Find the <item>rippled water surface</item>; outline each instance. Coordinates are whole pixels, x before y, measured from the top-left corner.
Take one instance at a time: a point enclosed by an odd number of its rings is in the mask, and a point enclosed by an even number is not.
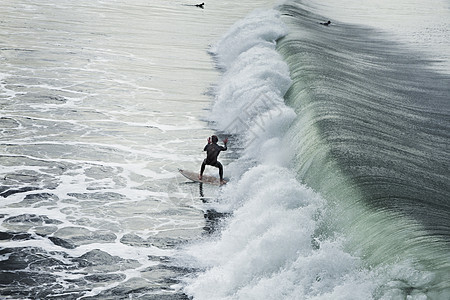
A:
[[[198,186],[190,185],[178,175],[177,168],[183,167],[195,170],[201,161],[204,142],[211,132],[201,120],[211,99],[206,93],[218,76],[207,50],[231,23],[256,5],[251,3],[235,7],[231,2],[207,5],[203,10],[181,1],[44,1],[2,1],[2,19],[0,23],[0,240],[0,294],[16,298],[35,297],[51,297],[55,298],[152,296],[185,297],[171,289],[177,277],[192,270],[173,265],[170,258],[180,243],[201,237],[205,223]],[[205,196],[214,194],[216,190],[205,188]]]

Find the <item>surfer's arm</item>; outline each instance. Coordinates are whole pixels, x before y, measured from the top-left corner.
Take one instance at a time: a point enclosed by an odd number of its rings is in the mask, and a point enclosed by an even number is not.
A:
[[[226,140],[223,140],[224,145],[221,149],[222,151],[226,151],[227,150],[227,146],[228,138],[224,139]]]

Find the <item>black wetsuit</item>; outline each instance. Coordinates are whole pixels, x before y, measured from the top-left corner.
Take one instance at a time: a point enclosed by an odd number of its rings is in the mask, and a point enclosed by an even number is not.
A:
[[[220,152],[222,151],[226,151],[227,149],[226,144],[225,147],[221,146],[216,143],[209,143],[211,144],[207,144],[204,148],[204,151],[207,151],[207,157],[204,161],[206,165],[216,166],[217,162],[218,164],[217,158]]]
[[[217,162],[217,158],[221,151],[227,151],[227,147],[225,143],[224,147],[219,145],[216,143],[209,143],[211,144],[207,144],[204,148],[204,151],[207,151],[207,156],[202,163],[201,172],[202,175],[206,164],[207,165],[210,165],[219,168],[220,181],[221,180],[223,180],[223,168],[222,164],[218,161]]]

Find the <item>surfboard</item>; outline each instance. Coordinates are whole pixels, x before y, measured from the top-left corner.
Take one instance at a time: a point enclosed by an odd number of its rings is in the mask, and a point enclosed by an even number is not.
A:
[[[220,186],[223,183],[220,183],[220,179],[216,177],[207,175],[204,175],[202,176],[202,180],[199,180],[198,175],[199,177],[199,173],[185,170],[181,169],[179,169],[179,172],[185,177],[195,182],[203,183]],[[225,183],[227,182],[224,179]]]

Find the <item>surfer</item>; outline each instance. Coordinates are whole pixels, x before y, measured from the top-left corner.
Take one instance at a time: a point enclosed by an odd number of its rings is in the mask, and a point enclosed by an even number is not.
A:
[[[213,135],[213,136],[208,138],[208,144],[204,147],[204,151],[207,151],[207,156],[204,160],[201,166],[201,168],[199,176],[199,180],[202,180],[203,173],[205,169],[205,166],[208,165],[213,166],[219,169],[219,173],[221,185],[222,184],[226,183],[223,179],[223,168],[222,164],[218,161],[217,162],[217,158],[221,151],[226,151],[227,149],[227,145],[228,139],[227,137],[224,141],[223,139],[224,146],[220,146],[217,144],[218,140],[217,136]]]
[[[330,21],[323,23],[322,22],[319,24],[326,26],[327,26],[331,24],[331,21]]]
[[[194,6],[204,9],[204,2],[200,4],[197,4]]]

